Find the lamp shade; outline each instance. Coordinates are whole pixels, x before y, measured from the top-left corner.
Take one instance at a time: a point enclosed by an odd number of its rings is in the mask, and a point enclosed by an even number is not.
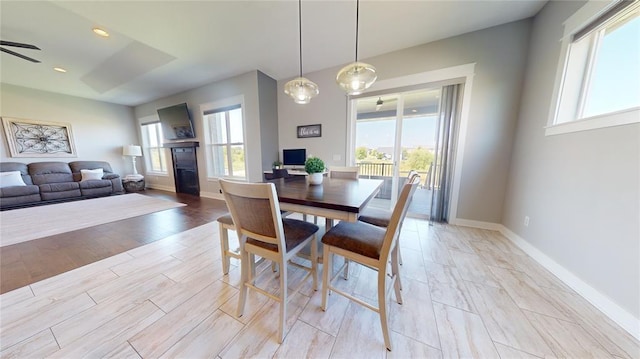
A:
[[[142,156],[142,153],[141,146],[135,145],[125,145],[127,146],[123,146],[123,155],[126,156]]]
[[[336,81],[340,87],[350,95],[358,95],[371,86],[376,81],[377,76],[375,67],[369,64],[361,62],[354,62],[342,68],[338,73],[336,77]]]
[[[295,103],[302,104],[308,104],[312,98],[319,94],[319,90],[317,85],[313,82],[303,77],[298,77],[286,83],[284,87],[284,92],[293,99]]]

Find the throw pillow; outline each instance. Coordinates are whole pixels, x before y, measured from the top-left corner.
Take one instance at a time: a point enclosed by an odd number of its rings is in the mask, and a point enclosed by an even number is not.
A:
[[[97,169],[90,170],[84,169],[81,170],[81,174],[82,176],[81,181],[94,180],[101,180],[103,176],[103,171],[102,167]]]
[[[22,178],[20,171],[11,171],[7,172],[0,172],[0,188],[15,186],[26,186],[26,185]]]

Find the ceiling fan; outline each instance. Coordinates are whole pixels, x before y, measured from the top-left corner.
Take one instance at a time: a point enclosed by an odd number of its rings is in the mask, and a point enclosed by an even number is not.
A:
[[[40,48],[30,44],[19,43],[15,42],[7,41],[0,40],[0,46],[5,46],[23,48],[27,49],[40,50]],[[36,63],[40,63],[41,61],[32,58],[21,54],[3,47],[0,47],[0,51],[4,52],[23,59]]]
[[[376,111],[379,111],[384,103],[394,102],[397,101],[397,98],[395,97],[385,100],[382,100],[382,99],[380,96],[376,102]]]

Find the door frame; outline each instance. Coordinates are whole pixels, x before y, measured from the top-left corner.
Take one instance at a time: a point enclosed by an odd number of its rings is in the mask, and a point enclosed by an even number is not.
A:
[[[400,93],[402,87],[448,81],[459,80],[451,83],[464,83],[464,88],[458,133],[452,186],[450,206],[448,216],[450,224],[457,224],[458,220],[457,215],[461,177],[467,134],[471,96],[476,62],[462,65],[435,70],[399,77],[379,81],[357,98],[367,97],[367,94],[384,90],[392,90],[397,89]],[[348,123],[347,130],[347,157],[348,165],[354,165],[354,158],[355,130],[357,111],[354,98],[350,98],[347,102]]]

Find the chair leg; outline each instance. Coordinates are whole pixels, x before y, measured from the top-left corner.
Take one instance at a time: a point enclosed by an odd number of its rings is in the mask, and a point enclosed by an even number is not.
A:
[[[333,267],[333,254],[329,250],[329,245],[324,244],[323,253],[323,275],[322,298],[322,310],[326,312],[328,297],[328,292],[329,282]]]
[[[398,304],[402,304],[402,295],[400,292],[402,289],[402,282],[400,279],[400,268],[398,264],[397,256],[399,255],[399,251],[398,253],[391,253],[391,278],[395,279],[393,284],[396,294],[396,300]]]
[[[396,278],[394,285],[396,292],[402,289],[402,285],[400,277],[400,272],[398,262],[399,264],[400,258],[399,260],[400,254],[400,249],[398,245],[396,245],[396,246],[392,251],[391,256],[391,260],[392,276],[395,276]]]
[[[223,274],[225,275],[228,274],[230,266],[230,259],[228,255],[229,247],[229,243],[228,230],[224,227],[222,223],[219,223],[220,243],[221,247],[222,263]]]
[[[246,302],[247,290],[246,282],[250,279],[248,278],[250,269],[249,266],[250,266],[249,261],[250,257],[247,252],[241,251],[241,279],[240,288],[239,301],[237,311],[237,316],[240,317],[243,315]]]
[[[278,341],[281,345],[284,339],[284,328],[286,320],[286,308],[288,300],[287,295],[288,290],[287,285],[287,272],[286,263],[282,262],[284,263],[280,263],[280,311],[279,324]]]
[[[379,268],[378,273],[378,299],[379,313],[383,334],[385,345],[388,351],[391,351],[391,343],[389,335],[388,324],[387,310],[386,301],[386,272],[383,268]]]
[[[311,267],[313,279],[313,290],[316,291],[318,290],[318,275],[317,271],[318,265],[318,249],[317,238],[315,234],[314,233],[311,245]]]
[[[397,247],[398,253],[398,261],[399,265],[403,265],[403,264],[400,248],[398,243]]]

